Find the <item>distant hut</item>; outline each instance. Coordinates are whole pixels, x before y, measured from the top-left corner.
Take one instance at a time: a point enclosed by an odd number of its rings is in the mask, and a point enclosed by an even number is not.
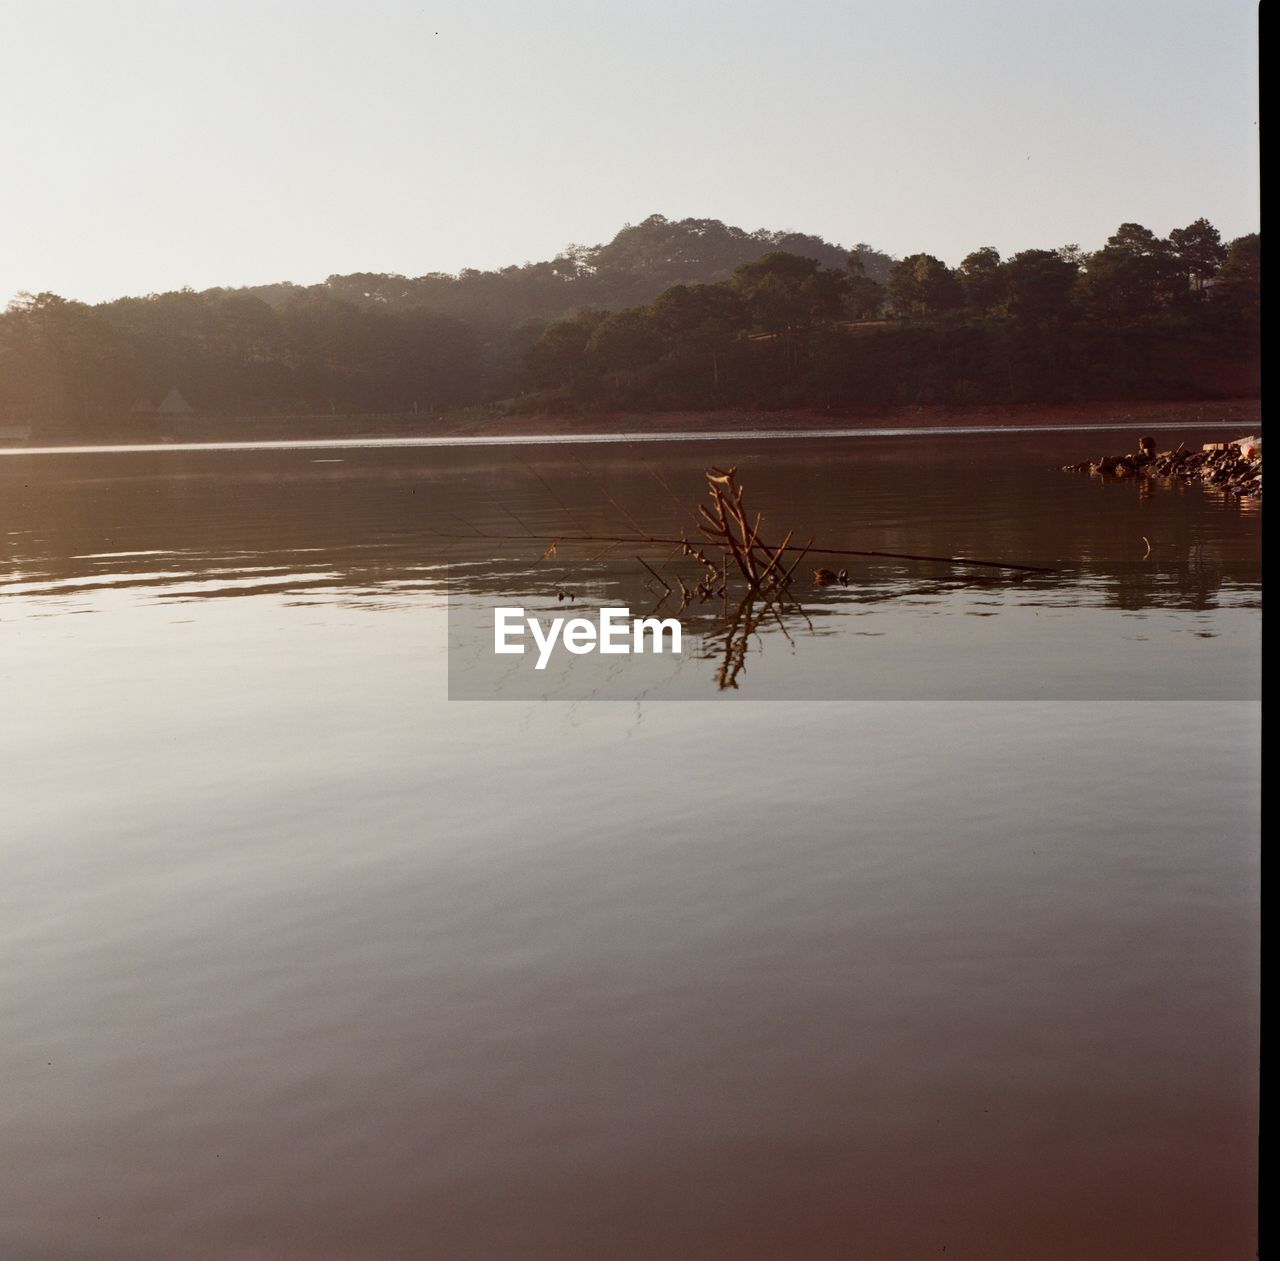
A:
[[[177,417],[181,418],[190,417],[195,414],[194,410],[175,385],[154,410],[155,415],[165,417]]]

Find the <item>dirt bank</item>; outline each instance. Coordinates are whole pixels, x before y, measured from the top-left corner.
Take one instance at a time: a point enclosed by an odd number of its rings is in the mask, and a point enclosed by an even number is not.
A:
[[[879,428],[1037,426],[1063,428],[1079,425],[1113,424],[1140,431],[1170,423],[1229,424],[1243,432],[1257,432],[1261,422],[1260,402],[1254,398],[1205,402],[1133,402],[957,408],[918,407],[850,412],[818,409],[645,412],[520,413],[501,406],[475,407],[442,414],[332,415],[154,418],[72,427],[25,427],[0,437],[1,447],[12,448],[151,443],[284,441],[377,438],[565,436],[600,434],[657,434],[825,430],[854,431]]]
[[[812,409],[777,411],[737,410],[641,413],[599,412],[568,415],[547,413],[472,415],[454,428],[447,416],[442,427],[429,432],[507,436],[540,434],[649,433],[700,431],[787,430],[904,427],[1037,426],[1066,427],[1076,424],[1113,423],[1143,427],[1175,422],[1212,424],[1227,423],[1258,427],[1261,416],[1260,400],[1254,399],[1202,402],[1133,402],[972,407],[913,407],[852,413]]]

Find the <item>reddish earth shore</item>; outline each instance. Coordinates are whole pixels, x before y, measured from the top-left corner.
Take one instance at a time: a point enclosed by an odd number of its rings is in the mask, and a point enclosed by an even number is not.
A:
[[[637,413],[511,414],[472,419],[465,423],[432,429],[432,433],[507,436],[547,434],[648,433],[707,431],[842,429],[997,426],[1068,427],[1078,424],[1157,425],[1161,423],[1226,423],[1257,427],[1262,419],[1259,399],[1182,402],[1136,402],[968,407],[912,407],[851,413],[813,409],[774,411],[739,410]]]
[[[481,437],[485,438],[592,435],[859,430],[884,428],[1019,427],[1069,428],[1078,425],[1108,425],[1144,429],[1172,423],[1234,426],[1242,432],[1256,432],[1262,423],[1259,399],[1230,399],[1213,401],[1144,402],[956,407],[915,407],[852,412],[817,409],[639,412],[521,413],[498,406],[472,408],[444,414],[334,415],[150,418],[84,428],[36,427],[0,433],[0,447],[21,449],[81,445],[122,445],[144,443],[215,443],[386,438]]]

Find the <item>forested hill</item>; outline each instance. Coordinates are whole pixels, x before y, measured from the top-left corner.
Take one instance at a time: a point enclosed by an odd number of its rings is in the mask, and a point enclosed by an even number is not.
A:
[[[320,286],[264,285],[242,290],[275,305],[297,294],[302,287],[360,306],[393,311],[416,309],[459,319],[485,330],[507,329],[526,320],[553,320],[583,307],[615,310],[644,304],[676,284],[714,284],[727,281],[738,267],[774,250],[814,259],[825,268],[844,269],[852,251],[860,257],[866,275],[885,285],[894,259],[862,242],[853,247],[830,243],[818,235],[761,229],[749,232],[714,219],[671,220],[656,213],[638,224],[624,226],[610,242],[592,246],[570,245],[552,260],[512,265],[493,271],[465,269],[457,275],[432,273],[417,277],[378,273],[333,274]]]
[[[815,236],[733,229],[717,221],[651,217],[597,247],[571,247],[551,261],[450,276],[347,275],[316,285],[178,291],[88,305],[48,293],[19,295],[0,316],[0,423],[51,435],[124,433],[174,416],[237,417],[379,414],[437,415],[449,407],[505,400],[526,409],[630,410],[809,407],[860,408],[909,405],[1228,397],[1257,391],[1261,237],[1253,233],[1227,243],[1205,218],[1160,235],[1138,223],[1125,223],[1093,253],[1073,245],[1023,250],[1005,259],[991,246],[978,247],[953,268],[925,252],[894,260],[864,245],[847,250]]]

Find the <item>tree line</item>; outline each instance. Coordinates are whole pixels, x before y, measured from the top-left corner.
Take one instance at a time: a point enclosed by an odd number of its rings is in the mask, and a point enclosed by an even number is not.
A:
[[[849,249],[798,233],[742,231],[713,220],[670,220],[654,215],[597,247],[570,247],[554,260],[491,271],[417,277],[364,274],[331,277],[322,284],[173,292],[88,305],[47,293],[20,295],[0,317],[0,420],[89,429],[108,427],[177,386],[202,415],[414,412],[503,399],[528,407],[854,406],[909,402],[990,402],[1237,393],[1256,359],[1260,246],[1256,234],[1226,244],[1203,218],[1162,238],[1137,224],[1124,224],[1101,250],[1025,250],[1005,260],[990,246],[971,253],[954,269],[926,253],[895,260],[865,244]]]
[[[649,304],[612,312],[588,308],[549,325],[526,356],[526,383],[552,407],[585,403],[613,408],[758,407],[1053,402],[1134,397],[1201,397],[1251,392],[1256,384],[1261,241],[1255,233],[1226,245],[1211,223],[1202,218],[1162,238],[1140,224],[1124,223],[1100,250],[1087,254],[1077,246],[1023,250],[1006,259],[992,246],[973,251],[954,269],[930,254],[913,254],[892,264],[883,283],[870,275],[856,251],[838,268],[788,252],[770,251],[716,285],[674,285]]]

